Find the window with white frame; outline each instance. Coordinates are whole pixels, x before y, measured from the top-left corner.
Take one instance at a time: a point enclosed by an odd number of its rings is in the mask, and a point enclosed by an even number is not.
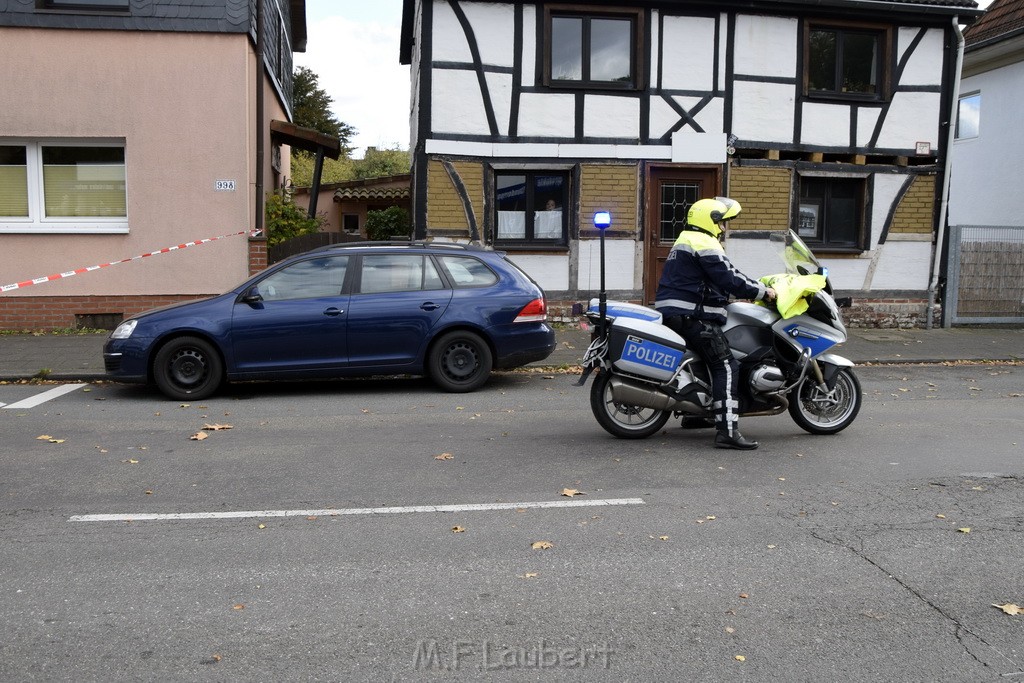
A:
[[[92,141],[0,141],[0,232],[127,232],[127,212],[125,149],[124,144]]]

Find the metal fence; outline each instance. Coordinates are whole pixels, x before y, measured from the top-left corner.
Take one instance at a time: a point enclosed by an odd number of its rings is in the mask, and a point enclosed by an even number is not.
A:
[[[1024,226],[950,226],[950,259],[947,304],[950,308],[948,321],[952,324],[1024,323]]]

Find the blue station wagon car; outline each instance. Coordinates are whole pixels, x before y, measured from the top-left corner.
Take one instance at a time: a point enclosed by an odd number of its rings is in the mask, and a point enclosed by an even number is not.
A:
[[[476,246],[450,243],[359,243],[332,244],[279,262],[234,289],[218,296],[151,310],[124,320],[110,335],[103,352],[107,377],[118,382],[153,382],[168,398],[197,400],[213,394],[225,381],[409,374],[428,376],[442,391],[471,392],[486,384],[492,369],[509,369],[546,358],[555,348],[554,332],[547,321],[544,291],[502,253]]]

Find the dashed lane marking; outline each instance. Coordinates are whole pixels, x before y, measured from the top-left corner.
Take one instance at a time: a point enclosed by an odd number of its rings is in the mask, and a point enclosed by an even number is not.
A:
[[[642,498],[624,498],[620,499],[597,499],[506,503],[434,505],[364,508],[334,508],[307,510],[281,510],[169,513],[105,514],[73,515],[68,522],[125,522],[158,521],[213,520],[255,518],[361,515],[403,514],[433,512],[474,512],[525,509],[570,508],[587,507],[645,505]]]
[[[14,403],[5,405],[0,402],[0,408],[7,410],[12,409],[25,409],[32,408],[86,386],[88,384],[69,384],[62,385]]]

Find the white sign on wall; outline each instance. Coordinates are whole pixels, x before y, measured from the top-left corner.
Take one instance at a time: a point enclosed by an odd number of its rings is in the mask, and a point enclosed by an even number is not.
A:
[[[226,191],[231,192],[235,191],[236,187],[236,181],[232,179],[233,180],[215,180],[215,191]]]

